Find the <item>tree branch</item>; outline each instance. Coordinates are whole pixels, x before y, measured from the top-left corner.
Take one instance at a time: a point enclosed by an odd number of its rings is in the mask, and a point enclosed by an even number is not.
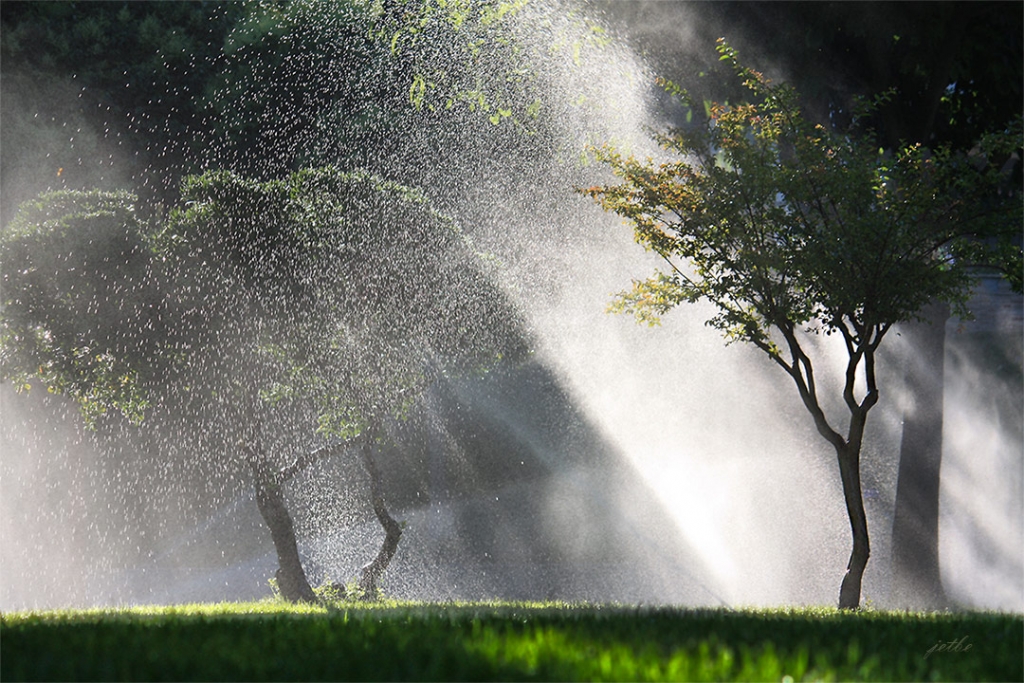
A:
[[[793,362],[789,374],[793,378],[805,407],[811,415],[819,433],[836,448],[840,449],[846,447],[846,440],[836,431],[832,428],[817,399],[815,390],[812,363],[803,351],[795,335],[792,323],[785,325],[777,325],[788,343]]]

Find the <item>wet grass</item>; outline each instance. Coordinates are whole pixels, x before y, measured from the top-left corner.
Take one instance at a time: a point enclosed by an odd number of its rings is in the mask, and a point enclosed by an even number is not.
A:
[[[828,609],[690,609],[561,604],[368,604],[338,603],[330,607],[296,606],[270,602],[9,613],[0,616],[0,680],[597,680],[979,680],[1023,680],[1024,619],[1017,613],[902,613],[873,611],[851,614]]]

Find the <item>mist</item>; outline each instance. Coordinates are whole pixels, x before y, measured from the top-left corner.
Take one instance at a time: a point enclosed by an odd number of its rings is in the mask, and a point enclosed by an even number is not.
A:
[[[665,42],[703,44],[728,18],[702,25],[687,4],[631,2],[637,22],[616,33],[614,20],[630,14],[614,3],[530,4],[516,23],[517,37],[531,50],[552,127],[524,140],[468,111],[446,120],[424,112],[422,128],[399,131],[396,157],[360,160],[383,176],[420,185],[442,210],[456,218],[479,250],[496,260],[498,284],[523,313],[537,341],[532,359],[522,365],[437,383],[407,421],[387,425],[395,446],[384,455],[387,498],[407,528],[383,583],[387,596],[402,599],[550,599],[681,605],[833,605],[849,554],[850,537],[835,456],[815,430],[788,377],[758,350],[727,344],[705,321],[711,312],[699,304],[678,308],[653,329],[605,311],[614,294],[652,271],[657,261],[634,242],[630,229],[575,190],[610,180],[587,150],[608,141],[640,155],[658,154],[648,134],[679,115],[652,84]],[[72,405],[56,396],[0,390],[0,610],[262,598],[277,562],[241,465],[190,457],[190,434],[160,434],[164,449],[149,450],[125,428],[105,438],[86,431]],[[992,284],[977,293],[975,322],[950,321],[947,331],[946,395],[940,529],[940,563],[944,587],[960,607],[1024,611],[1024,447],[1020,296]],[[286,487],[310,581],[349,581],[374,553],[381,533],[368,502],[368,479],[350,452],[320,462]],[[890,601],[890,544],[901,431],[903,349],[896,339],[881,364],[882,401],[870,416],[862,464],[873,550],[865,576],[864,598],[881,607]],[[19,92],[3,107],[5,155],[30,143],[7,132],[42,113],[74,118],[48,97]],[[59,182],[28,172],[36,159],[26,151],[4,167],[4,223],[10,220],[8,197],[25,198]],[[823,386],[841,379],[843,351],[824,338],[817,341]],[[111,150],[104,171],[75,181],[94,187],[119,182],[122,160]],[[574,52],[571,46],[601,22],[614,38],[609,45]],[[736,43],[752,64],[761,56],[746,33]],[[108,146],[99,131],[83,131],[84,138]],[[569,36],[561,49],[551,49],[552,36]]]

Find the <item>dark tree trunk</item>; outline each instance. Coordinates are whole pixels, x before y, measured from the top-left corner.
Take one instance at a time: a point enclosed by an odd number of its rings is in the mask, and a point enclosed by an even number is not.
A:
[[[905,382],[912,404],[904,409],[904,414],[892,536],[892,601],[894,607],[909,609],[941,609],[948,604],[941,581],[938,552],[940,473],[942,449],[944,374],[945,324],[949,316],[948,305],[933,304],[924,309],[925,321],[905,324],[902,329],[909,358],[904,362]]]
[[[385,537],[378,553],[374,559],[363,567],[360,582],[360,589],[365,599],[376,599],[378,595],[378,582],[395,554],[402,532],[401,525],[390,515],[384,499],[381,474],[373,457],[373,452],[376,446],[375,430],[371,429],[361,449],[364,465],[370,478],[370,486],[371,500],[375,515],[385,532]]]
[[[276,576],[278,588],[285,599],[294,602],[315,602],[316,598],[308,582],[299,556],[293,521],[288,511],[279,477],[269,468],[258,446],[245,445],[246,459],[252,471],[256,490],[256,502],[261,515],[271,533],[279,564]]]
[[[870,548],[866,515],[862,494],[859,467],[859,439],[855,446],[836,447],[845,501],[852,532],[853,546],[846,573],[841,584],[839,600],[839,609],[859,609],[863,576],[870,554]]]

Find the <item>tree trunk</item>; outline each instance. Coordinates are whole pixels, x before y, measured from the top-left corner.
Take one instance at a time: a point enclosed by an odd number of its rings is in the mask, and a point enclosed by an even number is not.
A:
[[[904,363],[906,387],[911,397],[912,405],[905,408],[892,533],[892,601],[894,607],[906,609],[941,609],[948,604],[941,581],[938,550],[940,475],[942,451],[945,327],[949,314],[948,305],[932,304],[924,310],[926,320],[905,325],[902,331],[910,358]]]
[[[866,516],[861,489],[859,466],[859,439],[854,439],[854,444],[836,448],[845,501],[852,532],[853,546],[846,573],[841,584],[838,608],[854,610],[859,608],[863,576],[870,554],[870,549]]]
[[[293,522],[287,509],[280,481],[269,469],[257,446],[245,446],[246,459],[253,473],[256,491],[256,502],[261,515],[270,531],[277,555],[279,566],[275,576],[280,594],[287,600],[294,602],[315,602],[316,598],[308,582],[299,556]]]
[[[376,445],[375,430],[371,429],[361,449],[364,465],[370,478],[371,501],[375,514],[385,533],[385,537],[378,553],[374,559],[362,568],[360,588],[365,599],[378,599],[378,582],[395,554],[402,532],[401,526],[389,513],[384,499],[381,475],[373,458],[373,451]]]
[[[855,325],[855,332],[840,325],[849,352],[843,396],[850,414],[849,430],[846,438],[832,428],[818,402],[811,361],[802,350],[794,333],[795,325],[791,323],[777,327],[787,340],[792,356],[792,363],[786,363],[777,355],[772,355],[795,381],[804,404],[813,418],[819,434],[832,445],[836,452],[846,507],[852,531],[853,547],[840,590],[839,609],[859,609],[863,576],[870,554],[868,530],[860,477],[859,462],[868,413],[879,399],[875,369],[875,352],[889,326]],[[866,392],[859,403],[855,397],[855,392],[858,370],[863,367]],[[758,344],[765,350],[772,353],[765,344]]]

